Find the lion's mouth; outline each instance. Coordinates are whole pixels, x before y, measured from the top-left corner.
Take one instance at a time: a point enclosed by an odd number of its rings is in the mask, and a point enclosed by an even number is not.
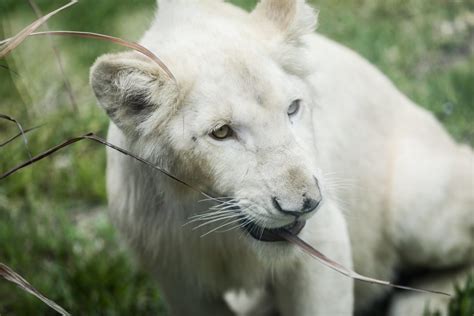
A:
[[[252,237],[260,241],[270,242],[283,241],[287,240],[279,235],[284,231],[293,235],[298,235],[304,227],[307,221],[301,220],[297,220],[292,223],[286,226],[275,228],[270,229],[268,228],[264,228],[255,224],[255,223],[251,222],[243,226],[243,229],[247,231]]]

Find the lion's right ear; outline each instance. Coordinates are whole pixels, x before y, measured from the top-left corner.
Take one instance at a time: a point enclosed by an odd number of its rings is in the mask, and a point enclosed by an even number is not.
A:
[[[297,41],[300,37],[313,32],[316,29],[318,12],[311,7],[303,0],[261,0],[251,14],[256,18],[260,20],[263,19],[272,23],[279,31],[283,33],[285,40],[290,42]]]
[[[90,83],[99,102],[113,122],[126,134],[147,134],[165,122],[177,105],[179,92],[176,82],[170,78],[157,64],[135,52],[128,52],[116,54],[109,54],[99,57],[91,69]]]

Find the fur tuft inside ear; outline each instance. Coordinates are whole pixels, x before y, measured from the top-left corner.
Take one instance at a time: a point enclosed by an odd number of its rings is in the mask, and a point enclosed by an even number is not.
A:
[[[162,69],[146,58],[134,52],[107,54],[99,58],[91,69],[90,82],[97,99],[112,121],[126,134],[146,134],[165,122],[167,118],[177,106],[179,91],[176,83],[163,73]]]
[[[318,12],[302,0],[262,0],[257,6],[252,13],[256,18],[261,19],[263,18],[269,21],[282,32],[286,40],[293,42],[294,41],[298,41],[301,36],[312,33],[316,29]]]

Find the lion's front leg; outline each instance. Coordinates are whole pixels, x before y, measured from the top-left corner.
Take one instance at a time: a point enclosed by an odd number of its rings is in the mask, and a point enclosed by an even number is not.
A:
[[[229,308],[227,304],[222,297],[210,297],[206,295],[201,295],[195,291],[191,291],[187,288],[175,289],[168,289],[162,288],[162,290],[168,310],[169,316],[186,316],[190,315],[197,316],[207,316],[211,315],[228,316],[236,316]]]
[[[323,266],[316,262],[304,262],[277,282],[275,294],[279,312],[283,316],[290,316],[294,315],[303,316],[325,316],[329,315],[340,316],[351,316],[353,313],[353,288],[351,280]]]
[[[275,293],[275,300],[279,311],[282,316],[326,316],[330,315],[339,316],[351,316],[353,312],[353,280],[336,272],[308,255],[302,253],[297,261],[285,271],[276,276],[274,285]],[[344,219],[337,208],[327,207],[319,211],[322,212],[313,218],[310,225],[301,237],[320,251],[348,268],[352,268],[351,249],[347,230]]]
[[[205,288],[198,287],[187,284],[183,275],[175,277],[170,274],[168,275],[162,275],[158,276],[161,293],[165,301],[167,307],[168,315],[173,316],[186,316],[190,315],[197,316],[208,316],[212,315],[227,316],[236,316],[229,308],[227,304],[221,296],[216,296],[205,292]]]

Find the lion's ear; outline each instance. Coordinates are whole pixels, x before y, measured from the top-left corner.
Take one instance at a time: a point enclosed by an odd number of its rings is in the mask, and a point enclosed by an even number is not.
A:
[[[109,54],[99,57],[91,69],[90,80],[94,92],[100,104],[114,123],[127,134],[146,134],[165,121],[177,104],[179,91],[176,83],[167,76],[160,67],[151,61],[135,52],[128,52],[116,54]]]
[[[304,0],[261,0],[252,13],[257,19],[265,19],[271,22],[276,28],[280,30],[288,41],[297,41],[302,36],[311,33],[315,30],[317,23],[317,12],[313,8],[306,4]]]

